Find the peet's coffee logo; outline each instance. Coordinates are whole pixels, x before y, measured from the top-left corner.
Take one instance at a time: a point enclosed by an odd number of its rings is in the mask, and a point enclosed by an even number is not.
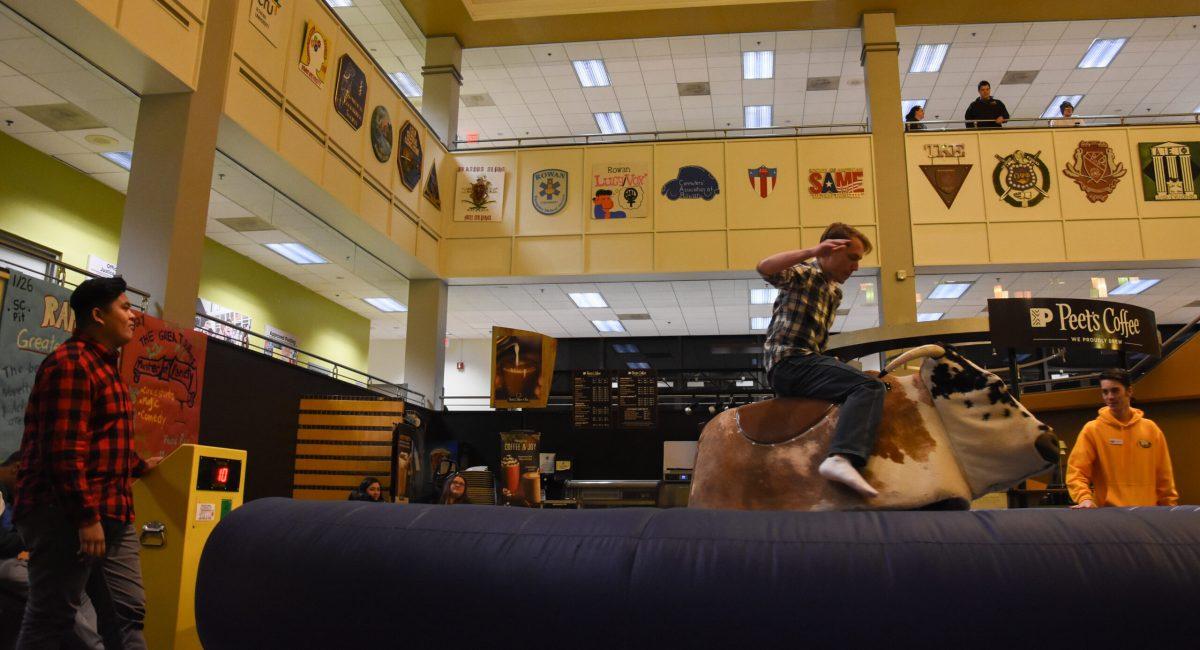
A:
[[[1160,345],[1153,311],[1141,307],[1107,301],[1075,299],[992,299],[987,302],[993,343],[998,347],[1024,348],[1068,346],[1115,350],[1125,349],[1155,355],[1160,354]]]

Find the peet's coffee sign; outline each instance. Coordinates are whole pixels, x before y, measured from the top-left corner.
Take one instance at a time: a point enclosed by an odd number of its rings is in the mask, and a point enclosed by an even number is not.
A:
[[[991,341],[998,347],[1024,348],[1047,347],[1083,347],[1106,350],[1124,350],[1158,356],[1161,352],[1154,311],[1137,306],[1100,300],[1039,298],[1035,299],[988,299]]]

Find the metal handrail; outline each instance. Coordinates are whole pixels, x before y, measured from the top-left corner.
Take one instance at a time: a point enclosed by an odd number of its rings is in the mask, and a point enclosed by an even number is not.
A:
[[[1180,124],[1194,122],[1200,124],[1200,113],[1170,113],[1168,114],[1122,115],[1073,115],[1069,118],[1060,117],[1052,118],[1011,118],[1005,121],[1005,125],[1029,124],[1035,127],[1048,128],[1085,128],[1095,126],[1129,126],[1131,121],[1167,118],[1177,119]],[[908,127],[918,123],[926,128],[914,129],[908,132],[917,133],[923,130],[942,131],[987,128],[994,128],[994,120],[972,120],[959,119],[955,120],[928,120],[917,122],[905,123]],[[1085,124],[1060,127],[1050,127],[1049,122],[1060,119],[1068,120],[1072,119],[1087,120]],[[947,128],[930,129],[930,126],[942,126]]]
[[[22,254],[77,273],[90,278],[101,277],[85,269],[80,268],[63,261],[31,251],[22,251]],[[46,277],[45,273],[6,260],[4,265],[25,271],[45,277],[49,281],[59,282],[65,285],[78,286],[78,284],[70,282],[64,279]],[[142,290],[127,285],[126,289],[127,293],[132,293],[141,297],[144,305],[150,298],[150,294]]]
[[[465,140],[455,140],[456,149],[463,145],[469,145],[469,149],[486,148],[522,148],[522,142],[554,142],[554,144],[524,145],[525,146],[559,146],[573,144],[609,144],[634,139],[667,140],[730,139],[729,133],[746,133],[750,134],[734,136],[741,138],[802,136],[801,131],[817,129],[827,130],[836,129],[858,129],[863,133],[868,133],[868,125],[864,122],[826,124],[774,126],[749,128],[743,127],[733,127],[655,131],[644,131],[613,134],[596,133],[555,136],[520,136],[508,138],[495,138],[471,141]],[[515,143],[502,147],[498,145],[480,147],[474,146],[489,143]],[[688,134],[715,134],[704,138],[688,138]]]

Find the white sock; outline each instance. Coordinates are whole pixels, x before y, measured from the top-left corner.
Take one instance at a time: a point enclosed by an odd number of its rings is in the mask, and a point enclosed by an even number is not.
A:
[[[825,479],[842,483],[850,487],[865,497],[873,497],[878,496],[878,491],[867,482],[849,460],[842,456],[832,455],[825,459],[819,467],[819,474]]]

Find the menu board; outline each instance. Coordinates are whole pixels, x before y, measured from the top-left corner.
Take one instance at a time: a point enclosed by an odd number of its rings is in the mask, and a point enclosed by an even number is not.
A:
[[[610,372],[602,370],[578,370],[573,373],[573,424],[576,429],[609,429],[612,425],[612,378]]]
[[[625,429],[646,429],[655,427],[657,410],[657,376],[654,370],[627,370],[618,372],[616,404],[616,418],[619,427]]]

